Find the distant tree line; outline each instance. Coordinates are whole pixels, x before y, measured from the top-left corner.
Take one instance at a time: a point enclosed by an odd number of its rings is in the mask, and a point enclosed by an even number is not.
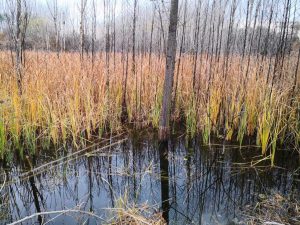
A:
[[[168,21],[168,8],[164,1],[112,0],[97,1],[93,0],[80,0],[77,6],[79,18],[75,18],[63,9],[59,8],[59,0],[47,0],[42,11],[32,9],[33,1],[23,1],[26,23],[26,34],[23,41],[24,48],[28,50],[67,51],[83,51],[91,54],[99,51],[120,52],[125,49],[135,51],[161,54],[165,53]],[[201,1],[191,0],[180,0],[179,4],[180,8],[179,12],[178,39],[182,40],[177,49],[184,53],[199,54],[208,53],[213,54],[230,52],[236,54],[250,54],[275,55],[278,47],[284,38],[284,52],[289,53],[299,45],[299,37],[300,23],[295,11],[298,6],[297,1],[247,0],[240,1],[206,0]],[[16,20],[15,1],[6,1],[2,0],[6,10],[0,14],[0,49],[13,49],[12,28]],[[288,14],[286,18],[283,14],[287,9]],[[128,37],[134,41],[128,42]],[[126,47],[123,45],[131,45]]]

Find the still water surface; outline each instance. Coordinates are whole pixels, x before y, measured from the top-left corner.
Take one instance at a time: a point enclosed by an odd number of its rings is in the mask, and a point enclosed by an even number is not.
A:
[[[55,156],[45,153],[33,162],[27,163],[26,167],[20,163],[12,163],[11,167],[4,170],[6,175],[1,178],[2,183],[6,176],[6,184],[2,190],[0,198],[0,224],[8,224],[38,212],[55,211],[74,209],[91,212],[99,216],[104,220],[78,213],[57,214],[35,217],[21,224],[87,224],[91,225],[104,223],[114,215],[109,208],[124,207],[123,201],[127,207],[141,207],[146,205],[151,206],[151,210],[163,211],[163,217],[171,224],[231,224],[232,220],[239,217],[240,209],[256,201],[258,194],[264,194],[275,190],[285,195],[300,189],[300,183],[294,172],[299,165],[299,158],[289,151],[281,150],[277,152],[276,168],[270,168],[269,161],[255,164],[261,157],[259,148],[244,145],[241,150],[237,145],[227,143],[224,145],[217,142],[208,146],[203,146],[197,137],[193,141],[188,141],[183,136],[174,138],[166,144],[159,144],[155,138],[131,137],[123,142],[106,149],[99,149],[99,146],[92,148],[87,152],[57,162],[46,167],[42,167],[26,174],[26,169],[30,163],[33,168],[71,153],[63,152]]]

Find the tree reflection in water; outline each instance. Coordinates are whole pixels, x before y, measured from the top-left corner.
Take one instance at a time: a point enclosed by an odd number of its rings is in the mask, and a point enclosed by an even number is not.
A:
[[[66,160],[58,165],[34,173],[27,177],[20,176],[25,168],[20,164],[12,166],[7,173],[8,181],[0,196],[1,212],[6,212],[0,214],[0,224],[6,224],[33,214],[40,211],[52,211],[70,209],[80,206],[82,210],[109,218],[112,213],[104,208],[118,207],[118,198],[121,197],[131,205],[139,205],[145,203],[158,206],[163,213],[163,217],[171,224],[188,224],[192,223],[201,224],[225,224],[238,215],[238,209],[255,201],[257,194],[272,190],[277,190],[285,194],[300,188],[299,182],[293,179],[293,171],[299,164],[297,157],[286,151],[277,151],[277,168],[270,169],[267,160],[255,167],[249,167],[251,161],[259,159],[259,149],[251,148],[245,148],[241,151],[236,147],[218,145],[204,146],[195,139],[187,142],[184,137],[171,139],[168,143],[160,143],[154,138],[133,138],[106,152],[79,156],[72,160]],[[38,224],[53,219],[50,224],[99,224],[99,220],[85,215],[67,214],[38,217],[21,224]],[[45,162],[42,155],[35,164],[39,165]],[[279,169],[285,165],[286,169]]]
[[[163,217],[168,223],[169,219],[169,211],[170,207],[169,200],[169,160],[168,153],[169,151],[168,146],[168,142],[166,141],[164,141],[159,143],[160,167],[160,174],[161,194],[161,201],[162,207]]]

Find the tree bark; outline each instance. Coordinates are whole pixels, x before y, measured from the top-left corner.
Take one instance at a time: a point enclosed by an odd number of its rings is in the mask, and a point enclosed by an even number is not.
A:
[[[17,0],[17,5],[16,24],[16,36],[15,41],[16,59],[16,69],[17,83],[20,96],[22,93],[22,68],[21,59],[22,49],[21,30],[21,15],[22,5],[21,0]]]
[[[85,27],[84,28],[85,24],[84,23],[85,15],[86,1],[88,0],[81,0],[80,17],[80,53],[81,63],[83,60],[83,56],[85,44],[85,35],[84,31]]]
[[[177,45],[176,36],[178,20],[178,0],[171,0],[171,6],[169,24],[169,31],[167,47],[166,64],[165,79],[164,83],[163,98],[162,109],[161,109],[159,129],[159,139],[164,140],[168,138],[169,134],[169,127],[171,107],[172,94],[175,65],[175,60]]]
[[[97,20],[96,13],[96,5],[95,0],[93,0],[92,3],[93,12],[92,23],[92,68],[94,68],[95,56],[95,49],[96,33],[96,25],[97,27],[96,20]]]
[[[175,80],[174,96],[172,102],[172,108],[171,112],[172,114],[175,110],[176,106],[177,90],[179,85],[178,84],[178,79],[180,71],[181,60],[186,37],[185,38],[186,34],[187,10],[187,0],[185,0],[184,8],[183,23],[181,39],[180,43],[179,54],[177,66],[177,70]]]
[[[110,4],[109,1],[104,0],[104,26],[106,30],[105,39],[105,55],[106,79],[106,92],[109,99],[110,78],[110,39],[110,15],[109,8]]]
[[[136,45],[136,29],[137,11],[137,0],[134,0],[134,7],[133,18],[132,35],[132,69],[132,76],[136,77],[135,78],[135,83],[136,87],[135,94],[135,108],[136,118],[138,114],[137,110],[138,104],[138,92],[137,88],[138,84],[136,83],[138,83],[136,71],[136,57],[135,53]]]

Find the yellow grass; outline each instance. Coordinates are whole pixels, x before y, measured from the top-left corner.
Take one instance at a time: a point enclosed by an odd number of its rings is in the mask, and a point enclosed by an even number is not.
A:
[[[74,146],[80,146],[85,139],[92,139],[94,135],[100,135],[105,131],[117,132],[122,129],[121,119],[122,89],[122,83],[124,76],[123,66],[121,54],[117,53],[115,66],[111,56],[109,71],[109,90],[106,90],[105,82],[107,75],[104,54],[97,54],[94,67],[92,67],[90,58],[86,57],[84,62],[80,63],[80,57],[78,53],[61,53],[59,60],[55,53],[37,52],[27,52],[25,68],[23,70],[23,93],[21,97],[18,93],[10,52],[0,52],[0,151],[2,158],[11,148],[26,149],[35,152],[39,143],[46,147],[50,144],[64,144],[70,139]],[[201,74],[197,74],[197,88],[199,85],[199,93],[194,93],[192,86],[193,69],[192,56],[186,54],[181,60],[183,68],[178,80],[178,90],[175,110],[172,118],[179,119],[183,111],[186,122],[187,131],[191,136],[199,132],[204,132],[204,140],[208,141],[212,133],[224,135],[227,140],[237,137],[241,143],[244,135],[252,135],[257,134],[257,141],[262,147],[264,154],[273,140],[273,131],[276,131],[276,139],[287,135],[295,140],[299,140],[299,104],[300,94],[297,88],[294,102],[290,104],[292,85],[294,74],[294,70],[291,65],[295,65],[296,60],[292,56],[289,62],[289,66],[284,67],[282,78],[280,82],[276,82],[270,97],[271,86],[266,84],[266,75],[269,65],[269,61],[261,62],[253,57],[250,63],[249,74],[244,86],[246,63],[241,61],[239,56],[231,56],[227,76],[223,78],[223,58],[218,63],[214,58],[212,66],[202,56],[202,62],[198,62],[198,73],[201,68]],[[153,55],[151,66],[148,66],[148,55],[141,66],[142,55],[137,56],[137,86],[136,78],[131,72],[131,55],[129,61],[126,102],[128,109],[129,121],[138,123],[144,126],[158,126],[164,76],[164,58]],[[211,71],[212,80],[208,85],[208,71]],[[276,125],[279,120],[281,125]],[[226,132],[222,133],[224,127]],[[136,102],[136,92],[138,98]]]

